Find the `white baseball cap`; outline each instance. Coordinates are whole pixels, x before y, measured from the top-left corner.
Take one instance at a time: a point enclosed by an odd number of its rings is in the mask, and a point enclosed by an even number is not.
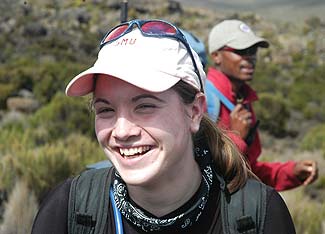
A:
[[[225,46],[231,47],[231,48],[239,50],[246,49],[254,45],[258,44],[258,46],[266,48],[269,47],[269,42],[265,39],[261,37],[256,36],[249,26],[243,22],[239,20],[225,20],[220,23],[214,26],[210,32],[208,41],[209,45],[209,52],[210,54],[220,49]]]
[[[135,27],[131,32],[124,35],[114,42],[104,45],[98,54],[97,60],[93,66],[79,74],[70,81],[66,88],[66,95],[71,96],[84,96],[94,91],[94,78],[95,74],[104,74],[118,78],[138,87],[153,92],[161,92],[170,88],[181,80],[191,85],[198,90],[202,89],[199,78],[195,72],[191,57],[183,43],[175,39],[160,37],[153,37],[143,36],[139,29]],[[192,50],[193,55],[203,83],[206,77],[199,57],[196,52]]]

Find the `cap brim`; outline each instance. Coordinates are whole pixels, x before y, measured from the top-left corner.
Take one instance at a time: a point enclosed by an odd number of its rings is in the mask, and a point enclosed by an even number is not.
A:
[[[182,79],[175,76],[162,71],[151,70],[147,68],[144,72],[142,69],[137,68],[132,68],[128,67],[128,69],[122,68],[116,69],[112,69],[111,73],[107,67],[103,68],[93,66],[78,75],[71,80],[67,86],[65,91],[67,96],[83,96],[88,94],[94,91],[94,76],[97,74],[102,74],[107,75],[107,78],[114,77],[122,80],[140,88],[148,91],[155,92],[161,92],[166,90],[170,88]],[[132,75],[129,69],[134,69]],[[155,79],[158,75],[160,79]]]
[[[268,48],[269,46],[269,42],[263,38],[257,37],[253,40],[239,41],[235,41],[227,43],[227,46],[231,47],[231,48],[239,50],[246,49],[252,46],[256,45],[263,48]]]

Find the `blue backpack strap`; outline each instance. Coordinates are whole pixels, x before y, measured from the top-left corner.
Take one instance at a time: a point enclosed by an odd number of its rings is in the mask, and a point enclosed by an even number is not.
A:
[[[86,168],[87,170],[92,169],[100,169],[105,168],[112,167],[112,163],[108,160],[102,160],[104,161],[100,161],[92,164],[87,165]]]
[[[235,107],[235,105],[216,88],[210,80],[206,80],[205,85],[206,94],[207,100],[207,109],[209,117],[216,122],[219,115],[220,109],[220,102],[222,102],[231,112]]]
[[[112,205],[114,216],[115,224],[115,228],[116,234],[123,234],[124,232],[122,218],[121,214],[117,206],[115,201],[114,194],[112,186],[110,188],[109,194],[110,192],[110,198]]]
[[[218,117],[220,112],[220,100],[214,91],[215,88],[214,87],[212,83],[208,80],[206,80],[205,87],[205,93],[207,100],[207,111],[208,115],[212,121],[217,122]]]

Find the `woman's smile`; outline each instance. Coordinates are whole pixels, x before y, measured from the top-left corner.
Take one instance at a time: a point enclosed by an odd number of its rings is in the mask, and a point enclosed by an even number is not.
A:
[[[151,149],[151,146],[140,146],[138,147],[134,147],[122,148],[118,148],[119,152],[122,157],[128,158],[133,157],[137,157],[141,156],[146,153]]]

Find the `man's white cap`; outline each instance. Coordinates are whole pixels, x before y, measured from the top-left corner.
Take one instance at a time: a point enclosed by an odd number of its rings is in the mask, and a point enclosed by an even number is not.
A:
[[[249,26],[243,22],[239,20],[225,20],[220,23],[214,26],[210,32],[208,41],[209,45],[209,52],[210,54],[220,49],[225,46],[231,47],[231,48],[239,50],[246,49],[254,45],[258,44],[258,46],[266,48],[269,47],[269,42],[263,38],[256,36]]]
[[[162,92],[174,86],[178,81],[182,80],[191,85],[197,90],[201,90],[199,78],[196,73],[190,56],[185,47],[182,43],[175,39],[160,37],[161,38],[143,36],[139,29],[135,28],[132,32],[126,34],[117,40],[109,44],[104,45],[99,52],[97,60],[93,66],[73,78],[66,87],[66,95],[71,96],[82,96],[93,92],[94,88],[94,78],[95,74],[104,74],[118,78],[145,90],[153,92]],[[192,51],[203,83],[206,77],[199,57],[193,49]]]

